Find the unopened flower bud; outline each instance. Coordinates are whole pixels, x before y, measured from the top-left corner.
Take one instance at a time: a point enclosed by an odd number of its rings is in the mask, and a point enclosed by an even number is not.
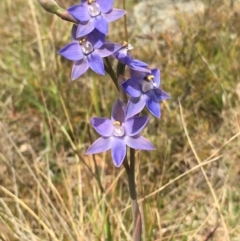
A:
[[[62,8],[53,0],[37,0],[45,11],[55,14],[60,17],[64,20],[78,24],[78,21],[70,14],[66,10]]]
[[[43,8],[47,11],[51,13],[56,13],[56,11],[59,7],[59,5],[53,0],[37,0]]]

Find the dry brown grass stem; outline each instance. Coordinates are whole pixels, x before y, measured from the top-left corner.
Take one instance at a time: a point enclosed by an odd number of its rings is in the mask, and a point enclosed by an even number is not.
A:
[[[0,186],[0,189],[7,195],[12,198],[23,208],[34,218],[37,219],[35,220],[41,224],[41,225],[54,241],[60,241],[55,235],[55,234],[51,228],[47,226],[45,222],[43,222],[35,212],[30,208],[20,199],[15,195],[5,188],[6,187]]]
[[[219,203],[218,198],[212,186],[202,165],[201,164],[202,162],[199,157],[192,142],[187,129],[186,123],[184,119],[183,111],[181,103],[179,102],[180,111],[181,115],[181,118],[184,130],[189,143],[200,168],[200,169],[202,172],[210,190],[212,194],[215,204],[216,207],[219,213],[221,220],[222,220],[222,224],[224,228],[225,232],[225,237],[227,241],[230,241],[229,233],[224,217],[223,217],[221,208]],[[239,132],[238,134],[240,134]]]
[[[35,7],[33,3],[33,0],[28,0],[28,2],[30,9],[32,17],[33,25],[34,23],[34,28],[36,32],[36,35],[39,51],[40,54],[41,66],[44,71],[46,69],[46,65],[44,49],[42,41],[41,33],[39,25],[37,19]]]

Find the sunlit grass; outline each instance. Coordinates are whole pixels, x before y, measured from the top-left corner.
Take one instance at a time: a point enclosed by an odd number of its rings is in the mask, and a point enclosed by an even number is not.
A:
[[[0,237],[6,241],[21,240],[62,240],[66,241],[85,240],[106,240],[109,227],[113,240],[131,240],[132,218],[125,174],[123,168],[117,169],[113,166],[109,153],[89,157],[84,155],[84,151],[98,135],[88,125],[90,116],[104,116],[109,117],[112,104],[116,97],[116,91],[109,76],[99,77],[90,71],[77,81],[70,81],[71,62],[60,57],[56,52],[69,41],[70,24],[46,13],[34,1],[6,0],[0,2],[0,43],[0,107],[1,113],[0,118]],[[217,227],[212,240],[220,241],[240,239],[239,224],[239,151],[240,111],[238,94],[240,47],[239,13],[240,6],[231,7],[227,1],[206,1],[206,12],[193,21],[179,14],[180,32],[176,37],[168,33],[142,37],[140,29],[135,29],[130,41],[140,47],[132,51],[135,57],[161,69],[162,81],[162,88],[171,94],[171,99],[162,104],[162,117],[159,121],[151,117],[148,127],[143,134],[155,144],[156,152],[137,152],[137,188],[141,210],[145,218],[143,240],[172,240],[204,240]],[[124,38],[123,20],[111,26],[110,39],[121,42]],[[99,189],[99,182],[94,176],[99,175],[104,192]],[[134,1],[127,1],[129,15]],[[61,1],[61,5],[66,7],[74,2]],[[107,215],[110,219],[110,227],[107,223]],[[117,5],[121,8],[121,0]]]

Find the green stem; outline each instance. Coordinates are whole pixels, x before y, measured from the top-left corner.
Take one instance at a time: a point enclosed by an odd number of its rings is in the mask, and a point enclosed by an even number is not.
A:
[[[109,59],[110,58],[106,57],[104,58],[107,69],[106,67],[105,70],[110,76],[112,80],[118,91],[119,91],[118,80],[117,76],[116,76],[111,64]]]
[[[124,167],[125,167],[128,178],[128,184],[131,201],[132,212],[133,218],[134,229],[133,234],[133,241],[141,241],[142,231],[142,224],[141,215],[138,204],[137,199],[137,195],[135,185],[135,150],[131,148],[130,149],[130,165],[126,157],[123,163]]]
[[[142,231],[142,224],[141,215],[137,201],[137,195],[135,185],[135,150],[131,148],[130,149],[130,166],[128,163],[127,157],[125,157],[123,164],[126,170],[126,171],[128,178],[128,184],[131,201],[132,210],[134,227],[133,236],[133,241],[141,241]],[[114,72],[111,64],[108,58],[105,58],[105,62],[106,66],[105,71],[108,72],[118,90],[120,95],[120,98],[126,106],[127,102],[127,96],[121,85],[124,80],[125,65],[123,63],[119,62],[118,61],[117,70],[117,74],[116,76]]]
[[[129,165],[126,157],[123,163],[124,167],[125,167],[128,178],[128,182],[129,190],[131,201],[132,210],[134,227],[133,236],[133,241],[139,241],[141,240],[142,230],[142,226],[141,215],[137,201],[137,195],[135,185],[135,149],[130,148],[130,165]],[[127,102],[127,97],[125,92],[121,86],[121,81],[120,77],[122,76],[123,78],[125,70],[125,65],[120,62],[119,62],[117,66],[117,74],[120,93],[120,97],[126,106]]]
[[[134,229],[133,234],[133,241],[139,241],[141,240],[142,230],[142,224],[141,215],[138,204],[137,199],[137,195],[135,185],[135,149],[130,148],[130,170],[128,174],[129,190],[131,199],[131,203],[133,216]]]

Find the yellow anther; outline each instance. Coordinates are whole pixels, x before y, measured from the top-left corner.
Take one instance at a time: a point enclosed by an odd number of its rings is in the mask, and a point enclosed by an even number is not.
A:
[[[129,42],[123,41],[122,45],[124,46],[122,47],[128,47],[128,43]]]
[[[80,44],[82,44],[88,40],[85,38],[81,38],[79,41]]]
[[[149,75],[144,78],[144,79],[150,82],[154,80],[154,76],[153,75]]]
[[[117,126],[115,125],[120,126],[122,125],[120,121],[114,121],[114,125]]]
[[[88,4],[90,4],[94,2],[96,2],[96,0],[88,0]]]

